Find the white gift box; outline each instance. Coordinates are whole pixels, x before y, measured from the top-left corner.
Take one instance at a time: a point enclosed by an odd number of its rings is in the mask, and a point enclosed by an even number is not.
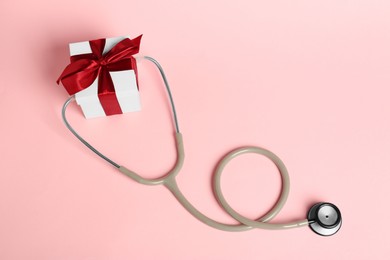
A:
[[[140,96],[137,85],[136,75],[134,70],[124,70],[122,71],[115,71],[109,72],[114,85],[116,97],[119,103],[122,113],[138,111],[141,110]],[[81,108],[86,119],[106,116],[103,108],[99,100],[98,93],[98,76],[91,85],[85,89],[75,94],[75,99],[77,103]],[[83,41],[85,42],[69,43],[70,56],[92,53],[89,41]],[[127,37],[116,37],[114,38],[106,38],[103,54],[104,55],[114,47],[118,43]]]

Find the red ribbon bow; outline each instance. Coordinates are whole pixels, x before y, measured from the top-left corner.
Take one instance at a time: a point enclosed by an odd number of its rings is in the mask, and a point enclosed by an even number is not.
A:
[[[120,106],[115,94],[115,90],[113,82],[109,73],[111,71],[134,70],[137,76],[136,62],[133,55],[138,53],[142,35],[141,35],[131,41],[128,37],[117,44],[108,52],[103,56],[103,52],[105,44],[105,39],[101,39],[89,41],[91,47],[92,53],[71,56],[71,63],[66,67],[57,81],[57,85],[61,81],[63,85],[69,94],[72,95],[90,86],[98,76],[98,96],[106,115],[118,114],[122,113]]]

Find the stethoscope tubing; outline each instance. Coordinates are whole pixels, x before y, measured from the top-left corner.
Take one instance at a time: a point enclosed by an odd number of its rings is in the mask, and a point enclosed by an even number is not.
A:
[[[213,179],[213,188],[216,198],[223,209],[241,224],[227,224],[216,221],[208,217],[195,208],[182,193],[177,184],[176,177],[183,166],[185,154],[184,152],[183,137],[179,130],[177,115],[171,91],[165,74],[160,64],[154,59],[145,55],[143,58],[150,61],[156,65],[163,79],[168,95],[171,106],[175,129],[175,137],[177,156],[176,162],[173,168],[167,173],[161,177],[153,179],[147,179],[110,159],[95,148],[76,132],[67,119],[66,114],[66,110],[69,104],[75,100],[74,96],[69,97],[64,104],[62,110],[62,118],[67,128],[86,146],[96,154],[119,170],[123,174],[129,177],[140,184],[149,185],[163,185],[168,189],[187,211],[191,213],[195,218],[208,225],[219,230],[236,232],[249,230],[255,228],[275,230],[276,229],[288,229],[306,226],[310,223],[307,219],[286,223],[269,223],[282,209],[287,199],[290,188],[290,182],[288,172],[285,166],[280,158],[270,151],[263,148],[251,146],[236,149],[224,156],[216,168]],[[282,179],[282,187],[280,195],[277,201],[271,209],[264,215],[256,220],[249,219],[235,211],[228,203],[223,195],[221,187],[221,175],[226,165],[233,159],[243,154],[253,153],[265,156],[271,160],[277,167]]]

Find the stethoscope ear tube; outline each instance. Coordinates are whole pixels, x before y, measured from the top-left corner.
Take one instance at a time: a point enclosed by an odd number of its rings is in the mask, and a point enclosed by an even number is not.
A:
[[[163,185],[170,190],[175,197],[182,205],[186,209],[196,218],[202,222],[214,228],[226,231],[243,231],[255,228],[275,230],[276,229],[287,229],[300,227],[309,225],[314,232],[320,235],[327,236],[335,234],[341,228],[341,214],[338,208],[334,205],[330,203],[319,203],[313,206],[309,211],[307,219],[286,223],[267,223],[271,220],[281,211],[287,199],[290,187],[288,171],[280,158],[270,151],[263,148],[251,146],[236,149],[224,156],[216,168],[213,180],[213,185],[214,193],[219,203],[223,209],[241,224],[224,224],[209,218],[198,210],[188,201],[180,190],[178,186],[175,178],[182,168],[184,160],[184,152],[183,137],[179,130],[179,126],[176,112],[172,96],[166,76],[160,64],[154,59],[150,57],[143,57],[155,64],[159,70],[163,79],[168,95],[170,102],[176,130],[175,137],[177,153],[177,159],[173,168],[167,173],[161,177],[153,179],[147,179],[110,159],[94,147],[78,134],[70,124],[66,117],[66,110],[69,104],[74,100],[73,96],[69,97],[64,104],[62,110],[62,118],[67,128],[86,146],[96,154],[119,170],[123,174],[137,182],[146,185]],[[266,157],[272,161],[277,167],[282,179],[282,187],[280,196],[278,200],[269,212],[257,220],[253,220],[241,215],[230,206],[223,195],[221,187],[221,175],[226,165],[233,159],[240,155],[248,153],[255,153]]]

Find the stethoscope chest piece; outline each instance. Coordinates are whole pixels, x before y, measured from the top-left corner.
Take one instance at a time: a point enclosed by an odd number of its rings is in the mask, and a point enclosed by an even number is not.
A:
[[[342,224],[342,219],[341,214],[338,208],[334,204],[328,203],[318,203],[312,206],[308,213],[307,220],[308,218],[310,228],[316,233],[323,236],[329,236],[337,233],[340,228]]]

